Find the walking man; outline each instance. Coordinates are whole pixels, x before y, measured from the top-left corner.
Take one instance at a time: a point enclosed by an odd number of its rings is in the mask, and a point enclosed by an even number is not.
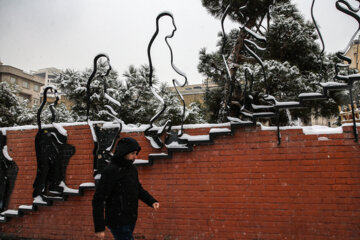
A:
[[[98,184],[92,201],[93,209],[93,217],[96,236],[102,240],[105,236],[105,225],[109,228],[113,235],[115,240],[133,240],[133,232],[136,223],[138,212],[138,198],[155,210],[159,209],[159,203],[147,191],[143,189],[139,181],[137,170],[133,163],[141,148],[136,140],[131,138],[121,138],[118,143],[110,164],[105,167]],[[105,218],[104,215],[104,207],[105,209]]]

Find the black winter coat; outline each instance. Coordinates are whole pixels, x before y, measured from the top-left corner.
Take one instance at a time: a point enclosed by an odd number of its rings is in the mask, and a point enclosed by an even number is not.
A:
[[[132,224],[136,223],[138,212],[138,198],[151,207],[156,201],[147,191],[143,189],[139,181],[136,167],[125,160],[123,158],[126,154],[134,150],[136,140],[130,139],[134,141],[130,147],[126,145],[122,144],[120,140],[111,163],[105,167],[100,180],[98,183],[92,202],[93,206],[93,216],[95,232],[101,232],[105,230],[105,225],[111,228],[119,225]],[[140,147],[138,145],[138,151],[140,151]],[[105,218],[104,215],[104,207],[105,209]]]

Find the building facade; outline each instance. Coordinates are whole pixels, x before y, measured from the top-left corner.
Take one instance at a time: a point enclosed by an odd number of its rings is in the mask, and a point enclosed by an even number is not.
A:
[[[46,86],[52,86],[56,88],[57,90],[58,95],[60,99],[58,103],[59,104],[64,104],[68,110],[72,110],[71,109],[73,102],[69,100],[65,94],[61,92],[59,85],[55,82],[56,76],[62,72],[63,71],[59,69],[54,67],[48,67],[50,68],[46,68],[40,69],[36,71],[32,71],[33,76],[34,75],[45,79],[45,85],[42,87],[41,92],[41,102],[43,95],[43,91]],[[52,93],[48,93],[48,101],[51,102],[55,101],[55,97]]]
[[[347,51],[345,55],[350,58],[351,58],[352,61],[350,65],[350,68],[357,69],[359,72],[360,70],[359,60],[360,44],[360,40],[358,39],[356,40],[354,40],[351,46],[348,51]],[[359,37],[360,39],[360,36]]]
[[[188,105],[193,102],[198,102],[202,104],[204,103],[204,98],[207,86],[210,89],[217,88],[218,86],[217,84],[209,81],[210,82],[205,82],[201,84],[197,84],[187,85],[183,87],[177,87],[178,90],[182,95],[184,99],[186,105]],[[176,93],[176,91],[174,87],[169,87],[170,91]]]
[[[40,101],[40,96],[41,88],[45,85],[45,80],[39,76],[35,76],[28,73],[26,73],[22,70],[9,65],[5,65],[0,62],[0,82],[7,82],[11,85],[17,85],[19,90],[18,97],[19,95],[20,100],[28,100],[29,106],[35,105],[39,105]]]
[[[61,71],[62,70],[53,67],[49,67],[49,68],[40,69],[36,71],[33,71],[32,74],[34,75],[42,78],[45,79],[45,86],[52,85],[56,86],[55,82],[54,84],[55,77],[56,79],[56,74],[60,73]]]

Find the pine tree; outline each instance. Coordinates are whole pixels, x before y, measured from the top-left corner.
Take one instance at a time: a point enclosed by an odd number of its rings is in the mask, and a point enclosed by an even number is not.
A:
[[[233,29],[226,36],[227,41],[222,49],[223,37],[219,34],[221,38],[218,43],[219,49],[215,52],[208,54],[204,48],[200,52],[200,62],[198,66],[199,72],[218,83],[223,92],[221,97],[218,89],[210,91],[206,94],[206,103],[212,114],[210,120],[219,122],[227,121],[226,116],[231,114],[238,115],[238,109],[233,106],[223,113],[224,105],[219,106],[218,101],[225,98],[228,103],[233,99],[240,100],[244,97],[244,91],[246,81],[245,69],[250,69],[253,74],[253,91],[266,93],[274,96],[279,101],[296,101],[299,93],[304,92],[315,92],[320,90],[319,82],[332,80],[334,73],[334,55],[320,55],[320,48],[316,41],[318,37],[313,24],[305,21],[296,8],[289,0],[282,1],[251,1],[241,12],[246,21],[240,21],[231,10],[230,14],[231,18],[241,24],[266,37],[266,48],[264,52],[256,52],[262,59],[264,64],[265,76],[260,64],[248,58],[243,43],[245,37],[243,29]],[[333,115],[337,110],[334,100],[323,103],[310,103],[317,115],[326,116]],[[216,17],[220,17],[224,10],[224,6],[229,2],[223,1],[204,1],[203,4]],[[249,24],[251,17],[255,23],[255,18],[263,17],[268,8],[272,19],[265,33],[257,24]],[[310,109],[296,110],[291,112],[294,118],[300,117],[307,122],[312,110]],[[227,77],[225,66],[221,58],[221,50],[224,50],[226,56],[230,56],[227,60],[230,66],[231,80]],[[289,120],[285,113],[282,113],[281,120],[284,125]],[[245,6],[245,1],[234,1],[234,6]],[[254,11],[263,13],[255,17],[247,16]],[[255,4],[253,9],[251,9],[250,4]],[[260,44],[253,38],[254,43]],[[258,10],[262,6],[264,11]],[[227,94],[230,90],[232,85],[232,92]],[[239,56],[233,55],[238,52]]]
[[[114,119],[107,114],[104,114],[107,110],[104,105],[110,105],[117,114],[117,118],[128,124],[148,124],[151,119],[162,105],[155,97],[151,91],[148,84],[149,66],[143,65],[138,68],[131,66],[124,73],[120,80],[116,71],[112,70],[110,74],[106,79],[106,93],[116,101],[120,103],[120,106],[116,106],[104,98],[104,84],[99,77],[94,79],[91,85],[92,94],[91,99],[92,106],[91,111],[92,120],[101,120],[110,121]],[[60,86],[61,90],[73,103],[71,114],[75,121],[86,121],[86,85],[92,70],[88,69],[84,72],[81,72],[67,69],[59,75],[56,81]],[[164,100],[167,106],[166,110],[158,119],[155,124],[160,126],[170,119],[174,125],[181,124],[182,106],[176,94],[170,92],[166,84],[160,84],[154,74],[153,79],[153,85],[158,89],[158,93]],[[203,112],[198,105],[194,104],[190,108],[186,108],[186,118],[184,123],[200,123],[204,122]],[[104,70],[104,65],[100,65],[100,72]]]
[[[89,78],[92,72],[92,69],[87,69],[83,72],[81,72],[69,69],[67,69],[60,73],[54,81],[59,86],[61,90],[73,104],[72,107],[72,116],[75,121],[86,121],[87,98],[86,100],[87,89],[86,86]],[[118,79],[118,75],[116,71],[111,71],[105,82],[101,79],[100,75],[106,71],[106,66],[104,62],[99,65],[98,73],[94,79],[91,83],[91,97],[90,120],[109,120],[112,118],[102,112],[108,103],[104,96],[104,84],[107,84],[107,92],[114,92],[114,90],[119,89],[121,85]]]
[[[0,82],[0,127],[8,127],[20,125],[31,124],[34,122],[34,116],[31,110],[27,108],[27,101],[19,101],[18,96],[17,98],[18,89],[16,85],[10,85],[6,82]]]

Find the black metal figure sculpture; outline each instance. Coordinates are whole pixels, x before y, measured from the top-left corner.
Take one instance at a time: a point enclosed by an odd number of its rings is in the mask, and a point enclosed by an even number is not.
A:
[[[265,89],[265,93],[256,92],[252,93],[253,78],[251,73],[250,73],[249,69],[245,68],[245,76],[246,82],[245,86],[243,90],[242,99],[233,100],[231,103],[239,107],[240,109],[240,113],[247,118],[249,118],[253,121],[256,121],[256,118],[260,117],[264,117],[271,118],[279,115],[274,112],[267,112],[266,115],[268,116],[264,116],[254,113],[254,103],[259,101],[268,102],[267,98],[268,96],[267,76],[265,71],[264,64],[259,56],[255,52],[252,48],[254,48],[259,51],[263,51],[266,49],[257,45],[253,40],[266,44],[266,38],[258,34],[244,26],[240,26],[240,30],[245,32],[248,36],[244,40],[244,50],[254,59],[259,63],[261,67],[263,72],[263,76],[266,88]],[[225,10],[222,16],[221,21],[221,26],[223,35],[223,39],[221,51],[222,56],[224,64],[226,68],[227,74],[230,82],[234,82],[231,78],[230,68],[227,60],[228,56],[225,56],[225,50],[224,50],[227,40],[226,34],[224,28],[224,22],[226,18],[231,5],[230,3]],[[268,105],[263,105],[265,109],[270,110],[268,109],[274,110],[273,105],[268,103]],[[242,9],[246,9],[248,2],[241,8]],[[234,91],[233,90],[233,83],[230,87],[230,92]],[[234,122],[235,118],[231,118]],[[231,105],[228,102],[227,105]],[[236,121],[240,121],[239,119]],[[258,24],[261,25],[262,23]]]
[[[8,153],[6,141],[6,135],[1,132],[0,133],[0,212],[1,212],[7,209],[8,207],[9,200],[14,187],[18,171],[18,167],[16,163],[11,158]]]
[[[281,144],[280,125],[279,117],[281,109],[287,109],[300,108],[303,106],[298,102],[278,102],[273,96],[269,95],[269,91],[270,87],[268,82],[264,65],[261,59],[256,53],[258,51],[264,51],[265,48],[258,46],[256,41],[266,45],[266,39],[260,29],[262,27],[266,29],[262,24],[265,18],[264,16],[257,25],[255,31],[249,29],[245,26],[240,26],[240,30],[246,33],[246,37],[243,43],[244,52],[250,55],[261,67],[263,73],[263,77],[265,85],[265,91],[258,91],[254,92],[252,89],[253,79],[252,73],[245,67],[245,85],[241,94],[241,98],[237,99],[236,97],[230,102],[239,108],[239,111],[242,116],[251,121],[243,121],[238,118],[228,117],[231,122],[244,125],[256,124],[257,119],[275,119],[277,124],[277,132],[278,144]],[[224,53],[224,48],[227,40],[224,28],[224,21],[231,5],[229,3],[223,14],[221,21],[221,26],[223,34],[223,44],[221,50],[224,63],[226,68],[227,74],[231,81],[230,91],[232,94],[234,79],[231,79],[230,69],[237,66],[229,66],[228,63],[227,58]],[[240,10],[245,10],[248,6],[248,1]],[[269,11],[267,19],[269,24]],[[240,11],[240,16],[244,16]],[[227,102],[227,106],[231,105]]]
[[[149,63],[150,70],[148,83],[152,92],[157,99],[161,102],[162,106],[160,110],[152,117],[150,121],[150,125],[145,131],[145,135],[147,139],[149,139],[152,146],[159,149],[163,147],[163,143],[161,139],[161,136],[166,129],[168,135],[166,138],[165,142],[167,145],[173,142],[179,142],[179,138],[184,134],[183,127],[185,116],[185,102],[183,97],[181,93],[179,92],[178,87],[184,87],[187,83],[187,79],[186,75],[182,72],[174,65],[173,58],[173,52],[168,40],[173,37],[176,30],[177,30],[174,19],[173,15],[169,12],[162,12],[157,16],[156,21],[156,30],[151,39],[148,46],[147,51]],[[165,110],[167,106],[163,99],[158,95],[153,85],[152,81],[153,69],[151,55],[151,49],[152,45],[158,34],[159,30],[159,22],[161,18],[166,16],[171,18],[172,22],[174,28],[171,34],[165,37],[165,41],[170,51],[171,61],[171,65],[174,71],[182,77],[184,78],[184,82],[180,82],[176,79],[172,80],[174,87],[181,100],[183,112],[182,111],[181,127],[180,132],[175,132],[171,130],[172,125],[169,119],[160,130],[153,130],[153,124],[160,116]]]
[[[339,69],[344,68],[349,69],[351,63],[351,59],[344,55],[350,47],[353,41],[360,31],[360,17],[358,14],[360,10],[360,1],[358,0],[357,1],[359,5],[357,8],[353,7],[345,0],[338,0],[336,3],[336,8],[340,11],[352,17],[357,21],[358,25],[357,29],[350,40],[348,46],[342,51],[337,53],[336,56],[343,61],[347,62],[347,64],[336,64],[336,74],[335,79],[340,80],[345,82],[348,87],[344,86],[343,85],[342,89],[348,89],[351,107],[353,123],[353,131],[355,139],[355,142],[358,142],[358,133],[356,125],[355,112],[353,98],[352,93],[353,83],[356,81],[360,81],[360,74],[346,75],[348,76],[341,75]]]
[[[104,168],[107,164],[110,158],[117,139],[119,139],[122,128],[122,121],[116,116],[118,115],[111,106],[111,102],[119,107],[120,107],[120,103],[107,94],[106,90],[107,88],[106,78],[110,73],[111,69],[110,61],[109,57],[105,54],[99,54],[94,58],[93,65],[93,71],[87,82],[87,120],[93,136],[94,144],[93,154],[94,156],[94,174],[95,180],[99,179]],[[100,73],[100,78],[103,84],[103,95],[107,102],[104,106],[107,109],[102,111],[111,117],[119,124],[119,128],[103,128],[101,124],[92,124],[90,120],[91,94],[91,83],[95,78],[98,71],[98,63],[101,58],[105,58],[108,67],[105,73]],[[93,104],[94,111],[98,111],[97,107]]]
[[[171,13],[168,13],[171,18],[172,18],[172,22],[174,26],[174,29],[171,35],[166,36],[165,39],[167,45],[170,51],[171,61],[171,65],[174,71],[182,77],[184,78],[183,82],[182,83],[175,79],[172,80],[173,84],[174,87],[177,93],[181,100],[182,104],[182,109],[181,124],[180,133],[177,134],[177,137],[181,137],[182,136],[184,132],[183,128],[185,117],[185,103],[184,99],[182,95],[179,91],[177,87],[184,87],[188,82],[186,75],[182,72],[174,65],[173,60],[173,52],[171,47],[168,41],[168,39],[173,37],[176,30],[177,30],[174,19]]]
[[[335,4],[336,8],[340,11],[352,17],[357,21],[358,25],[357,29],[350,40],[346,48],[342,51],[336,53],[336,56],[342,61],[347,63],[340,63],[336,64],[335,69],[336,76],[335,74],[334,80],[338,80],[342,82],[335,81],[331,82],[320,82],[320,86],[322,87],[323,91],[318,93],[308,93],[300,94],[299,97],[300,101],[317,100],[325,100],[330,97],[329,93],[335,91],[342,91],[346,90],[349,91],[349,95],[353,118],[353,132],[356,143],[358,140],[358,134],[356,126],[356,122],[354,108],[352,92],[353,84],[356,81],[360,81],[360,74],[355,74],[349,75],[349,68],[351,63],[351,58],[344,55],[350,48],[353,41],[360,31],[360,17],[357,13],[360,11],[360,7],[355,8],[345,0],[337,0]],[[315,4],[315,0],[313,0],[311,12],[312,18],[316,27],[318,33],[322,42],[323,50],[318,58],[320,58],[325,48],[321,33],[316,23],[314,15],[313,10]],[[347,71],[348,73],[345,75],[342,74],[342,70]],[[359,4],[360,6],[360,1],[356,0]]]
[[[58,102],[59,98],[57,95],[57,90],[51,86],[44,88],[43,101],[38,110],[37,115],[38,131],[35,138],[35,146],[37,162],[37,172],[33,187],[34,187],[33,196],[36,201],[46,201],[46,199],[52,196],[61,196],[63,190],[68,187],[65,185],[66,169],[70,158],[75,152],[75,148],[71,145],[66,143],[67,141],[67,133],[62,127],[54,123],[56,117],[54,109]],[[52,114],[51,120],[53,127],[49,128],[43,129],[41,123],[41,113],[47,101],[47,97],[48,91],[52,91],[55,95],[55,101],[49,106]]]

